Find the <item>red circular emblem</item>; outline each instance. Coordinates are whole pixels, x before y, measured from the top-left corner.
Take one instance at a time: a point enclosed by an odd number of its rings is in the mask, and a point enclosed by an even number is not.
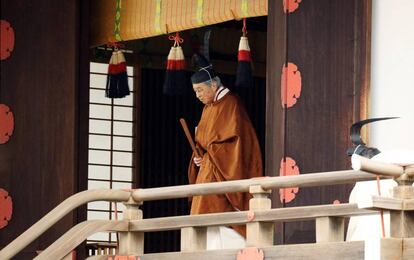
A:
[[[1,20],[0,35],[0,56],[1,60],[7,59],[11,54],[14,48],[15,42],[15,36],[14,31],[9,22],[5,21],[6,20]]]
[[[283,108],[286,104],[287,109],[295,105],[297,101],[301,94],[302,85],[302,81],[301,74],[297,66],[293,63],[288,62],[287,66],[284,66],[282,70],[281,83],[281,101]]]
[[[10,221],[12,216],[13,207],[12,206],[12,198],[9,196],[7,191],[3,189],[0,188],[0,229],[1,229],[8,225],[8,221]]]
[[[13,114],[8,106],[4,104],[0,104],[0,144],[3,144],[9,141],[11,135],[12,135],[14,128],[14,118]]]
[[[300,4],[302,0],[285,0],[283,1],[284,11],[285,13],[289,12],[290,13],[294,12],[299,6],[299,4]]]
[[[281,160],[279,176],[290,176],[299,175],[300,173],[299,167],[296,164],[295,160],[289,157],[285,157],[287,158]],[[279,189],[279,194],[281,203],[284,203],[282,202],[288,203],[294,200],[299,190],[299,187],[291,187],[289,188],[283,188]]]

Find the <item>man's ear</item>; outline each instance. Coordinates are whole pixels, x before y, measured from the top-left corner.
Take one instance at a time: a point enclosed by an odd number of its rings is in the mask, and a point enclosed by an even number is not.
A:
[[[211,82],[211,86],[215,92],[216,91],[218,90],[218,86],[216,81],[214,80],[212,80]]]

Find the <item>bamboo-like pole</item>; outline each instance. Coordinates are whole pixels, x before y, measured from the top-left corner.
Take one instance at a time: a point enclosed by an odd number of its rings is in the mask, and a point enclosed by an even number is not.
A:
[[[138,189],[132,192],[132,196],[135,201],[143,201],[182,198],[200,195],[221,194],[239,192],[248,192],[250,186],[259,185],[264,189],[271,189],[293,187],[305,187],[352,183],[358,181],[374,180],[376,175],[367,172],[349,170],[345,171],[340,171],[304,174],[296,176],[285,176],[258,178],[230,181],[198,184],[173,186],[158,188]]]
[[[392,177],[396,178],[401,176],[404,172],[404,168],[401,166],[394,164],[385,163],[379,162],[374,161],[358,155],[357,154],[353,154],[351,159],[352,163],[352,166],[354,170],[358,170],[370,172],[380,175]]]

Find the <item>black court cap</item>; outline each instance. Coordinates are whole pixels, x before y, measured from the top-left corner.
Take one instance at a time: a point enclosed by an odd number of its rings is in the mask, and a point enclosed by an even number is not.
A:
[[[197,72],[194,73],[191,77],[192,84],[196,84],[205,82],[211,80],[216,76],[211,64],[210,63],[205,57],[199,54],[194,54],[193,58],[195,62],[197,68]]]

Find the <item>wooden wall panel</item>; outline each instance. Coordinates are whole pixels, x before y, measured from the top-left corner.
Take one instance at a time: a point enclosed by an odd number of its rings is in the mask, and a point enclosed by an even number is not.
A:
[[[80,1],[27,0],[23,1],[1,1],[1,17],[8,20],[15,29],[16,41],[14,50],[10,58],[1,62],[1,92],[0,101],[8,104],[13,109],[15,118],[15,129],[11,140],[6,144],[0,146],[0,187],[5,188],[13,198],[13,216],[8,226],[0,231],[0,248],[7,244],[59,203],[77,191],[77,94],[79,67],[79,15]],[[42,250],[61,234],[72,226],[75,221],[75,214],[70,214],[34,243],[24,250],[19,259],[31,259],[37,250]]]
[[[279,176],[280,160],[284,157],[285,141],[285,113],[281,103],[281,93],[280,89],[281,75],[282,68],[286,60],[287,18],[283,10],[283,5],[282,1],[269,1],[268,5],[269,11],[267,29],[267,44],[266,87],[266,112],[265,157],[263,157],[265,162],[265,175],[270,176]],[[272,207],[280,207],[284,206],[280,202],[278,193],[275,190],[272,194]],[[277,231],[283,233],[284,226],[276,222],[275,227]],[[275,236],[276,244],[281,244],[284,240],[279,236]]]
[[[296,10],[285,15],[285,24],[275,24],[273,29],[269,26],[269,30],[275,31],[274,36],[268,38],[268,89],[274,89],[274,96],[268,96],[268,114],[271,107],[276,107],[277,115],[267,114],[267,124],[272,125],[282,121],[279,114],[283,114],[284,120],[281,127],[271,130],[267,127],[268,142],[274,142],[267,145],[267,161],[272,161],[266,169],[266,175],[274,175],[283,156],[293,158],[302,174],[316,172],[349,169],[350,166],[346,151],[349,146],[349,126],[366,113],[367,92],[369,84],[369,42],[370,29],[368,21],[370,14],[370,1],[328,0],[308,0],[301,2]],[[276,55],[283,55],[286,62],[293,63],[297,66],[301,76],[301,92],[296,104],[280,112],[278,100],[281,82],[274,74],[279,66],[281,57]],[[335,199],[346,203],[352,185],[339,185],[334,187],[319,187],[299,189],[294,200],[284,202],[281,206],[285,207],[333,203]],[[314,222],[301,222],[299,223],[288,223],[276,230],[277,241],[286,243],[309,242],[315,241]],[[280,6],[282,1],[269,1],[274,3],[269,8],[269,21],[282,20]],[[277,193],[273,197],[275,204],[281,204]],[[272,135],[280,138],[281,133],[283,136],[281,141],[272,140]],[[288,77],[287,84],[292,83],[292,77]],[[277,38],[285,34],[285,41]],[[278,54],[271,47],[281,50]],[[285,54],[280,54],[284,50]]]

